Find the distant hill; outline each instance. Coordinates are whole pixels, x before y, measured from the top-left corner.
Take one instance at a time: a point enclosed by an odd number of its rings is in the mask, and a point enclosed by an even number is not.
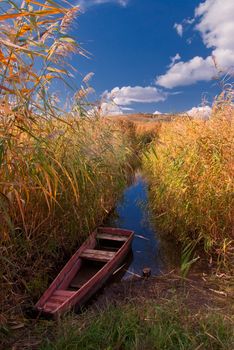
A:
[[[139,121],[139,123],[162,122],[168,122],[170,121],[178,115],[174,114],[159,114],[141,113],[133,113],[135,114],[118,115],[106,117],[111,118],[112,118],[120,120],[126,120],[138,123]]]

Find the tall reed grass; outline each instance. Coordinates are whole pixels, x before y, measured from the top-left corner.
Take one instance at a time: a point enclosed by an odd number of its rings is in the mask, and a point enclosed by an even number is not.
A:
[[[135,130],[134,131],[133,140],[134,138],[136,139],[138,144],[143,148],[147,144],[157,137],[158,134],[161,127],[162,122],[166,121],[166,122],[171,120],[172,116],[166,116],[160,120],[159,120],[153,116],[155,115],[146,114],[148,115],[135,114],[132,114],[128,115],[122,115],[109,117],[110,120],[115,120],[121,122],[126,125]]]
[[[225,104],[218,101],[215,106],[210,120],[206,121],[180,117],[168,124],[163,124],[159,134],[159,139],[152,143],[143,158],[143,166],[150,183],[150,190],[151,204],[155,214],[155,220],[163,232],[175,237],[185,246],[186,261],[195,247],[202,244],[205,252],[215,256],[217,262],[227,263],[227,256],[231,257],[233,238],[233,153],[233,138],[234,134],[233,129],[234,111],[231,103]]]
[[[118,124],[103,119],[87,117],[81,103],[87,92],[84,88],[77,92],[72,114],[59,110],[50,92],[50,86],[54,79],[70,81],[70,72],[64,67],[66,57],[72,53],[85,54],[74,40],[68,36],[67,31],[79,8],[62,8],[63,1],[48,1],[40,2],[26,0],[19,6],[19,2],[6,1],[1,8],[0,21],[1,28],[0,39],[0,64],[1,68],[0,85],[0,260],[1,269],[0,274],[1,291],[0,298],[3,314],[9,310],[18,312],[27,299],[31,303],[46,288],[58,269],[83,240],[90,230],[100,223],[113,205],[124,187],[131,167],[129,163],[133,154],[129,129]]]
[[[63,259],[65,252],[68,256],[85,237],[89,231],[99,224],[115,202],[126,184],[128,171],[128,163],[131,155],[130,142],[126,133],[120,128],[102,120],[79,120],[75,118],[69,121],[69,126],[61,121],[40,124],[40,128],[46,135],[43,141],[24,133],[12,142],[13,151],[9,148],[5,151],[0,170],[1,181],[0,185],[1,197],[1,243],[0,247],[2,298],[10,293],[15,296],[20,290],[32,297],[37,297],[47,285],[49,277],[53,275],[52,270],[59,261]]]

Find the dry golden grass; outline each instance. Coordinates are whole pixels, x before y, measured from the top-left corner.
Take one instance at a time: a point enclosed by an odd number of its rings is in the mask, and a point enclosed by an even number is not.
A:
[[[50,83],[55,79],[69,79],[69,72],[64,68],[65,58],[73,52],[83,53],[68,35],[67,30],[78,9],[77,7],[68,9],[61,6],[62,2],[46,3],[23,1],[21,9],[13,1],[5,1],[5,13],[0,14],[1,31],[0,36],[1,47],[0,54],[0,188],[0,281],[1,285],[0,300],[2,308],[1,312],[18,312],[27,300],[30,304],[41,294],[64,262],[65,258],[71,255],[91,229],[100,223],[113,205],[126,184],[132,155],[130,131],[103,119],[85,117],[81,99],[85,98],[87,91],[83,88],[77,92],[72,113],[68,114],[57,109],[50,94]]]
[[[0,231],[1,287],[1,302],[7,310],[9,300],[14,303],[17,299],[21,299],[23,293],[25,297],[36,298],[46,287],[50,278],[54,275],[56,263],[63,261],[64,254],[70,255],[75,247],[82,241],[87,233],[99,224],[114,204],[127,182],[128,166],[131,155],[130,140],[126,131],[116,125],[111,124],[104,120],[81,120],[74,118],[65,122],[61,121],[41,122],[37,133],[35,127],[33,137],[26,133],[11,129],[15,136],[10,138],[10,146],[4,148],[0,171],[0,209],[1,226]]]
[[[180,118],[168,124],[163,124],[159,134],[159,141],[154,141],[143,159],[145,172],[149,179],[151,186],[151,204],[156,213],[155,217],[163,232],[175,235],[185,246],[189,247],[186,254],[192,251],[194,246],[202,243],[205,251],[215,255],[218,261],[226,262],[226,257],[232,253],[233,225],[233,202],[234,180],[233,176],[234,132],[233,126],[234,112],[232,105],[217,104],[214,108],[212,117],[209,121],[195,120],[187,118]]]
[[[161,128],[162,123],[169,122],[175,118],[175,115],[158,115],[138,113],[139,114],[134,114],[122,115],[107,117],[108,120],[117,121],[129,126],[129,128],[134,128],[135,135],[139,143],[146,144],[152,141],[153,138],[157,137],[158,134]]]

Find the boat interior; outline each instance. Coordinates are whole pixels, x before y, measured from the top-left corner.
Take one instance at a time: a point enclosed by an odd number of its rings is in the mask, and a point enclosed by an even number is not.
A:
[[[101,270],[107,262],[113,258],[115,254],[122,246],[128,238],[127,236],[119,235],[119,236],[102,233],[97,234],[95,247],[92,249],[87,249],[80,255],[81,261],[80,267],[75,276],[70,283],[67,290],[73,291],[77,291],[94,276],[97,272]]]

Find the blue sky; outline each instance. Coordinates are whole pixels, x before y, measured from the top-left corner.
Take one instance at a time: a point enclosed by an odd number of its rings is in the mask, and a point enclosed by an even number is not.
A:
[[[75,37],[82,47],[90,53],[89,59],[76,55],[72,60],[72,64],[78,69],[75,79],[78,88],[81,82],[81,75],[85,76],[88,72],[93,72],[94,76],[91,83],[96,92],[89,99],[100,99],[103,113],[113,114],[137,112],[153,112],[157,111],[165,113],[187,111],[202,104],[212,104],[214,98],[220,91],[220,83],[214,79],[218,72],[214,63],[222,72],[222,76],[230,76],[234,70],[234,0],[80,0],[69,2],[75,5],[80,5],[83,13],[78,16],[71,34]]]
[[[220,60],[219,66],[226,71],[230,72],[234,64],[234,51],[234,21],[231,16],[234,12],[234,0],[208,0],[204,1],[196,0],[131,0],[127,1],[109,0],[91,0],[81,2],[84,12],[78,19],[76,28],[73,32],[82,46],[92,54],[88,60],[79,57],[73,58],[73,63],[83,75],[91,71],[95,73],[92,82],[97,98],[104,95],[103,99],[108,103],[114,100],[114,105],[110,109],[116,110],[150,112],[157,110],[163,112],[176,112],[188,110],[195,106],[200,105],[204,96],[211,104],[214,97],[220,90],[216,81],[212,79],[216,74],[211,55],[215,53]],[[226,29],[222,28],[228,24]]]

